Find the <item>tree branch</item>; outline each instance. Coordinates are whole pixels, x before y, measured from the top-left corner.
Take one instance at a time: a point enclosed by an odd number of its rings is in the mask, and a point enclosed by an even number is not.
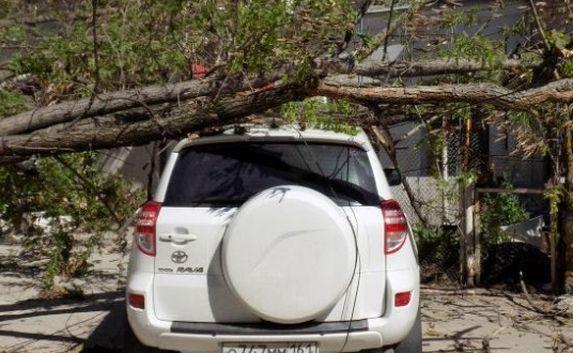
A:
[[[97,95],[91,105],[91,98],[63,102],[29,111],[0,120],[0,135],[7,135],[20,134],[60,123],[72,121],[78,118],[84,118],[98,116],[138,107],[182,101],[217,93],[223,93],[234,90],[239,90],[246,88],[241,85],[232,86],[232,83],[222,88],[222,80],[213,79],[186,81],[173,84],[155,85],[142,88],[101,94]],[[255,87],[259,87],[260,82],[250,84]]]
[[[370,87],[364,88],[358,87],[338,86],[321,83],[318,88],[314,90],[313,94],[332,98],[349,100],[361,104],[368,102],[394,104],[438,104],[460,102],[483,104],[487,103],[503,109],[528,109],[547,102],[573,102],[573,79],[563,79],[540,87],[518,92],[511,91],[501,86],[490,84],[454,84],[430,86],[400,87]]]
[[[541,58],[528,62],[524,62],[517,60],[510,59],[502,61],[496,65],[489,65],[484,62],[476,60],[458,59],[446,59],[424,60],[412,62],[398,62],[376,61],[371,60],[355,64],[349,61],[341,61],[339,60],[323,63],[325,71],[332,73],[329,77],[332,81],[343,74],[371,77],[376,77],[380,76],[384,78],[433,76],[438,75],[470,73],[484,71],[503,70],[508,71],[529,69],[539,67],[543,62]]]
[[[24,156],[36,154],[47,155],[57,153],[82,151],[131,145],[141,145],[146,144],[161,137],[178,138],[185,136],[188,132],[219,124],[225,124],[254,113],[263,111],[289,101],[297,100],[302,96],[297,86],[285,85],[271,89],[221,98],[217,100],[195,100],[191,103],[181,108],[176,108],[166,116],[155,120],[147,119],[143,121],[131,122],[120,121],[114,116],[100,117],[92,119],[84,119],[69,128],[64,124],[40,130],[27,135],[13,135],[0,138],[0,156]]]
[[[533,1],[534,0],[529,0],[529,4],[536,22],[536,25],[544,44],[545,48],[545,49],[548,53],[551,49],[551,46],[546,36],[544,28],[537,10],[536,6]]]
[[[413,62],[401,62],[395,63],[370,61],[357,64],[355,68],[347,73],[354,73],[361,76],[410,77],[431,76],[435,75],[456,74],[484,71],[489,71],[498,69],[505,70],[512,70],[533,68],[541,64],[541,60],[532,62],[524,63],[518,60],[506,60],[502,62],[497,66],[493,66],[481,61],[461,59],[457,60],[451,59],[438,59]]]
[[[387,126],[381,124],[382,130],[379,129],[378,126],[372,126],[371,128],[377,140],[383,147],[387,155],[395,168],[401,170],[398,161],[396,149],[396,145]],[[422,223],[427,224],[428,222],[427,218],[419,206],[420,206],[415,197],[415,195],[406,177],[402,176],[402,184],[416,215]],[[373,113],[381,117],[383,116],[383,112],[373,107]]]
[[[388,17],[388,23],[387,25],[386,32],[389,32],[391,27],[393,14],[396,1],[397,0],[392,0]],[[383,55],[381,59],[386,60],[387,51],[389,36],[388,34],[384,39],[383,46]]]
[[[12,135],[25,133],[60,123],[74,121],[85,118],[104,115],[120,111],[166,103],[180,102],[217,93],[226,93],[231,91],[244,89],[246,85],[229,84],[222,88],[223,80],[215,79],[186,81],[180,83],[149,86],[137,89],[106,93],[84,99],[64,102],[26,112],[0,120],[0,136]],[[464,60],[453,61],[445,60],[436,60],[414,63],[401,63],[391,64],[386,62],[372,63],[361,63],[354,68],[340,62],[334,69],[340,72],[352,72],[365,76],[375,76],[384,75],[390,77],[398,77],[436,75],[453,73],[471,72],[494,69],[481,62]],[[536,65],[534,63],[525,65],[515,60],[508,60],[501,65],[506,70]],[[328,81],[332,83],[339,81],[344,85],[348,85],[349,81],[344,79],[343,75],[328,76]],[[270,81],[262,79],[249,84],[259,87]]]
[[[81,104],[87,104],[87,99],[80,102],[67,102],[41,109],[46,115],[36,115],[34,121],[45,124],[61,122],[26,134],[13,134],[0,138],[0,156],[8,157],[69,152],[129,145],[142,145],[159,138],[179,138],[191,131],[221,124],[278,106],[286,102],[314,96],[321,96],[352,101],[369,106],[373,104],[438,104],[460,102],[479,104],[490,104],[502,109],[530,109],[547,102],[573,102],[573,78],[554,82],[544,86],[520,92],[515,92],[494,84],[467,84],[405,87],[350,87],[310,81],[305,87],[298,84],[279,84],[261,89],[213,98],[198,96],[218,85],[209,81],[199,81],[185,82],[169,91],[163,86],[146,87],[137,93],[132,91],[111,93],[108,101],[96,100],[90,113],[115,111],[116,113],[77,120],[74,124],[68,124],[70,117],[82,113]],[[127,94],[140,96],[145,91],[145,101],[153,103],[170,101],[180,97],[188,98],[186,103],[157,104],[141,107],[142,103]],[[40,114],[36,111],[0,120],[0,126],[8,121],[22,128],[30,114]],[[119,112],[127,107],[132,109]]]
[[[390,36],[407,21],[410,19],[418,12],[422,5],[422,1],[416,0],[412,2],[410,10],[403,13],[394,21],[389,23],[385,31],[381,32],[374,37],[372,43],[366,47],[358,51],[355,56],[357,61],[361,61],[365,59],[369,56],[387,40],[389,36]]]

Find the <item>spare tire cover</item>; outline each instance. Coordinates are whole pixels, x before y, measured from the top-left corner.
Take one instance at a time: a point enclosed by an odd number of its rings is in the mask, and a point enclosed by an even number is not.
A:
[[[253,313],[266,320],[278,323],[299,323],[311,320],[325,313],[336,304],[348,287],[354,273],[356,257],[356,245],[353,231],[343,211],[331,199],[316,191],[305,187],[288,185],[269,188],[257,194],[240,207],[227,229],[222,244],[222,264],[225,278],[231,290]]]

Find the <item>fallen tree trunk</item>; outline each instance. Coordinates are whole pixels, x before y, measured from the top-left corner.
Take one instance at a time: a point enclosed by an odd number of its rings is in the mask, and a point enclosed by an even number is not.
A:
[[[352,87],[333,85],[322,83],[313,91],[313,95],[324,96],[337,99],[349,100],[361,104],[367,103],[404,104],[438,104],[460,102],[483,104],[489,104],[504,109],[528,109],[543,103],[554,102],[568,103],[573,101],[573,79],[565,79],[550,83],[541,87],[520,91],[512,91],[500,86],[492,84],[466,84],[402,87]]]
[[[93,97],[72,101],[68,101],[28,111],[0,120],[0,136],[21,134],[64,122],[76,121],[80,119],[109,114],[138,107],[146,107],[164,103],[179,102],[210,95],[221,94],[264,86],[271,79],[260,79],[249,84],[227,84],[223,87],[223,79],[208,79],[187,81],[171,84],[149,86],[137,89],[99,94]],[[349,72],[367,76],[376,76],[385,75],[389,77],[436,75],[450,73],[470,72],[493,69],[485,64],[475,61],[463,60],[457,61],[435,60],[416,63],[401,63],[393,64],[385,62],[369,62],[359,64],[355,67],[351,67],[347,63],[329,64],[328,69],[340,72]],[[502,65],[507,69],[517,68],[522,65],[519,61],[509,60]],[[336,82],[338,78],[345,78],[335,75],[326,77],[329,82]],[[348,80],[338,79],[342,85],[348,85]],[[376,80],[371,85],[380,85]]]
[[[442,59],[413,62],[400,62],[396,63],[379,61],[366,61],[358,64],[353,68],[347,68],[344,73],[353,73],[357,75],[373,77],[376,76],[393,77],[415,77],[439,75],[452,74],[469,73],[483,71],[489,71],[498,69],[505,70],[511,70],[524,69],[536,67],[542,63],[534,61],[524,63],[518,60],[506,60],[495,65],[491,65],[481,61],[461,59],[459,60],[450,59],[446,60]]]
[[[382,131],[376,126],[372,126],[371,128],[377,140],[381,144],[395,169],[401,171],[400,164],[399,166],[396,150],[396,145],[388,128],[388,126],[382,125]],[[415,195],[406,177],[402,174],[402,185],[406,194],[415,213],[418,218],[422,223],[427,225],[428,221],[426,215],[422,210],[414,195]],[[383,112],[378,109],[373,109],[375,114],[383,118]]]
[[[47,155],[57,153],[74,152],[131,145],[142,145],[158,139],[167,138],[178,138],[185,135],[189,132],[207,127],[230,123],[242,117],[269,109],[300,98],[300,92],[296,86],[285,85],[274,88],[257,92],[224,97],[214,100],[206,99],[202,101],[197,100],[183,107],[176,108],[164,117],[156,116],[143,121],[129,122],[119,121],[116,116],[99,117],[92,119],[85,119],[71,126],[64,124],[40,130],[30,134],[5,136],[0,138],[0,156],[7,157],[36,155]]]
[[[514,92],[500,86],[489,84],[472,84],[402,87],[380,87],[368,88],[328,85],[324,83],[320,83],[304,87],[292,84],[285,84],[245,93],[238,93],[217,98],[202,97],[189,100],[185,104],[159,105],[141,108],[141,103],[133,103],[138,107],[125,112],[87,119],[81,119],[72,123],[62,123],[30,133],[4,136],[0,137],[0,157],[28,156],[34,154],[46,154],[145,144],[153,140],[165,138],[178,138],[192,131],[215,125],[226,124],[251,114],[275,107],[287,102],[314,96],[326,96],[331,98],[348,100],[367,105],[374,104],[440,104],[456,102],[485,103],[504,109],[528,109],[547,102],[573,102],[573,78],[554,82],[545,86],[520,92]],[[53,121],[65,121],[68,116],[64,110],[63,116],[52,115]]]
[[[142,107],[164,103],[182,101],[218,93],[222,89],[221,85],[223,81],[219,79],[199,80],[185,81],[173,84],[155,85],[137,89],[99,94],[93,98],[88,98],[72,101],[67,101],[25,112],[0,120],[0,135],[6,135],[20,134],[56,124],[90,117],[99,116],[138,107]]]

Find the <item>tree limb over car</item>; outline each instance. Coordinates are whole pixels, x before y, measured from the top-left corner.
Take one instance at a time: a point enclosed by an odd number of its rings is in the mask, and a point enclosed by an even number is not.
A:
[[[123,119],[119,112],[102,116],[80,119],[72,123],[60,123],[69,120],[70,112],[64,109],[54,108],[50,110],[54,121],[58,123],[46,128],[38,129],[27,134],[5,134],[3,130],[0,139],[0,156],[24,156],[36,154],[44,155],[48,154],[132,145],[142,145],[158,139],[181,137],[192,131],[212,126],[218,126],[237,121],[249,115],[277,107],[287,102],[317,96],[321,96],[352,101],[361,104],[396,104],[400,105],[423,104],[437,104],[457,102],[488,104],[500,109],[528,109],[544,103],[555,102],[568,103],[573,101],[573,79],[565,79],[550,83],[541,87],[515,92],[498,85],[481,83],[471,84],[400,87],[365,87],[333,86],[321,82],[311,85],[293,84],[280,84],[251,92],[238,92],[233,95],[225,95],[217,98],[201,97],[189,99],[184,103],[182,98],[177,104],[152,106],[147,109],[131,108],[134,116],[144,116],[144,120]],[[167,90],[162,96],[155,92],[155,101],[166,102],[173,100],[172,91]],[[71,102],[64,102],[59,107],[75,107]],[[129,101],[129,107],[137,106],[136,102]],[[204,87],[212,87],[212,83],[206,82]],[[59,115],[52,112],[60,111]]]

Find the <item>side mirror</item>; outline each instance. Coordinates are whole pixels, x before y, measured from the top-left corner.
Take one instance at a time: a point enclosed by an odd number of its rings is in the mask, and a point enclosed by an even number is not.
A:
[[[402,181],[402,177],[400,172],[398,169],[390,168],[384,168],[384,172],[386,176],[387,181],[390,186],[395,186],[400,185]]]

